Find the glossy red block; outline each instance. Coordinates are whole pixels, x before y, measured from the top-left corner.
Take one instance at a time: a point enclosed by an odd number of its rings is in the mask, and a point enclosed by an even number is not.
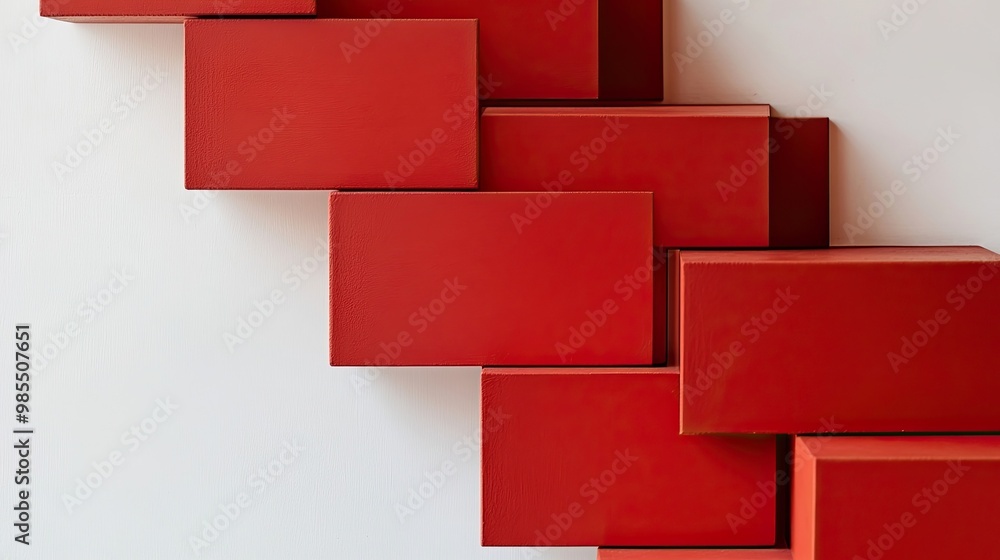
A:
[[[828,199],[828,182],[802,183],[801,191],[820,192],[819,196],[800,196],[785,204],[797,207],[795,223],[771,212],[776,197],[799,193],[785,181],[772,195],[769,171],[773,152],[785,160],[812,147],[793,149],[811,136],[800,132],[790,140],[772,138],[768,106],[737,106],[725,107],[540,108],[486,108],[482,118],[480,189],[491,191],[524,190],[550,192],[641,189],[654,191],[655,244],[660,247],[767,247],[772,244],[812,246],[829,237],[828,205],[819,206],[814,202]],[[804,198],[814,204],[800,204]]]
[[[824,422],[837,422],[840,432],[969,432],[1000,431],[1000,411],[986,395],[1000,394],[1000,356],[996,344],[997,318],[1000,314],[1000,256],[979,247],[907,248],[846,248],[815,251],[681,252],[681,369],[684,380],[683,433],[816,433]]]
[[[800,466],[800,472],[793,481],[792,551],[795,560],[877,559],[882,560],[938,560],[946,558],[997,558],[996,522],[1000,517],[1000,437],[911,436],[891,437],[797,438],[796,461]]]
[[[466,193],[333,193],[330,200],[331,254],[331,364],[348,366],[461,365],[646,365],[652,364],[653,309],[651,193],[573,193],[540,209],[531,193]]]
[[[791,551],[786,549],[618,549],[600,548],[597,556],[598,560],[792,560]]]
[[[482,376],[482,403],[483,425],[482,466],[483,545],[492,546],[771,546],[775,540],[775,502],[764,493],[775,484],[776,450],[774,436],[681,436],[678,432],[679,377],[674,369],[564,369],[485,369]]]
[[[527,99],[663,99],[662,1],[658,0],[563,2],[559,0],[534,1],[522,0],[423,0],[319,0],[318,13],[321,17],[377,18],[388,28],[399,18],[467,18],[480,20],[481,94],[482,100]],[[358,34],[351,44],[357,46],[379,40],[377,31]]]
[[[475,188],[477,180],[476,22],[468,20],[428,21],[395,21],[358,53],[343,47],[359,29],[371,24],[370,20],[191,20],[185,23],[186,137],[186,184],[189,189],[436,189]]]
[[[40,14],[44,17],[49,17],[67,21],[97,23],[122,23],[179,22],[196,17],[300,16],[313,16],[316,12],[316,0],[159,0],[155,1],[141,0],[40,0]]]

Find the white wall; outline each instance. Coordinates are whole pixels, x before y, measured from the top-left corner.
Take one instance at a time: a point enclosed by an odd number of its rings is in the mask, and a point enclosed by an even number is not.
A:
[[[525,551],[479,548],[479,465],[475,445],[462,440],[477,433],[478,377],[476,369],[385,371],[368,385],[356,389],[357,372],[331,370],[326,365],[327,299],[322,242],[326,235],[326,193],[222,193],[210,199],[183,190],[183,37],[180,26],[94,26],[39,21],[33,0],[0,2],[0,125],[0,279],[0,347],[11,348],[15,321],[33,324],[36,353],[46,349],[51,359],[36,363],[33,392],[33,528],[30,552],[12,543],[11,441],[3,436],[0,557],[57,559],[194,558],[190,540],[228,503],[245,494],[250,504],[200,555],[206,558],[389,559],[526,558]],[[686,0],[669,3],[667,54],[682,52],[707,20],[733,10],[719,37],[681,69],[668,57],[668,100],[680,103],[770,103],[788,115],[810,102],[811,88],[834,92],[817,113],[833,117],[833,240],[849,243],[844,227],[898,178],[907,189],[852,242],[859,244],[981,244],[1000,251],[1000,197],[995,154],[1000,153],[1000,35],[994,31],[1000,5],[989,0],[928,0],[886,41],[877,21],[891,17],[894,0]],[[394,507],[445,461],[455,462],[458,470],[423,506],[400,522]],[[223,337],[276,289],[284,298],[246,343],[229,349]],[[69,513],[63,499],[115,451],[124,461]],[[918,180],[903,164],[934,144],[939,128],[960,136]],[[105,118],[109,127],[99,145],[68,172],[53,168]],[[302,448],[270,483],[254,475],[257,470],[281,459],[286,441]],[[0,429],[9,435],[13,415],[6,377],[0,407]],[[593,549],[541,551],[541,558],[593,559]],[[142,442],[121,435],[142,422],[155,432]],[[168,399],[177,409],[152,420],[158,400]],[[292,282],[297,267],[319,267]]]

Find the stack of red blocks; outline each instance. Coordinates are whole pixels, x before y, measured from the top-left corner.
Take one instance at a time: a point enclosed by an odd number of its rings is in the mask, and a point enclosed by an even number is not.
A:
[[[330,199],[330,363],[335,366],[482,366],[482,543],[489,546],[600,546],[602,560],[935,560],[941,558],[999,558],[990,526],[1000,515],[1000,439],[986,434],[1000,431],[1000,353],[993,347],[1000,308],[1000,256],[980,248],[829,248],[829,122],[825,119],[779,119],[766,106],[694,107],[637,104],[662,99],[662,4],[651,1],[352,0],[169,0],[154,5],[134,0],[42,0],[43,15],[76,21],[185,21],[186,93],[186,186],[190,189],[334,189]]]

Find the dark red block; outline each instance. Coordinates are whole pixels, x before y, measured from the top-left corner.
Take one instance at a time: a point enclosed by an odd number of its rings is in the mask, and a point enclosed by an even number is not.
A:
[[[786,549],[617,549],[601,548],[598,552],[598,560],[792,560],[791,551]]]
[[[316,0],[102,0],[40,0],[40,15],[67,21],[97,23],[143,23],[158,22],[162,23],[179,22],[189,18],[200,17],[294,16],[313,16],[316,12]]]
[[[996,522],[1000,517],[1000,437],[910,436],[906,437],[871,437],[797,438],[796,461],[800,469],[793,481],[792,552],[795,560],[938,560],[948,558],[997,558]]]
[[[186,184],[189,189],[473,189],[477,183],[476,22],[468,20],[430,21],[395,21],[358,53],[343,48],[357,30],[371,23],[367,20],[192,20],[185,23],[186,129]]]
[[[785,180],[772,196],[769,170],[773,153],[782,163],[804,151],[812,153],[811,146],[792,148],[817,135],[801,132],[788,141],[772,138],[768,106],[736,106],[724,107],[539,108],[486,108],[482,120],[480,189],[491,191],[532,191],[551,192],[642,189],[654,191],[654,241],[658,247],[767,247],[773,243],[811,246],[829,235],[828,206],[815,203],[828,197],[828,181],[802,183],[802,189],[819,195],[800,196]],[[776,198],[781,198],[786,205],[801,203],[795,223],[771,212],[772,204],[784,209]]]
[[[770,235],[769,244],[771,248],[788,248],[829,247],[830,168],[829,118],[793,119],[771,117],[769,218]]]
[[[528,0],[320,0],[317,6],[320,17],[378,18],[384,28],[392,27],[398,18],[467,18],[480,20],[481,94],[482,100],[527,99],[628,99],[661,100],[663,95],[662,0],[632,0],[625,2],[610,0],[575,1],[547,0],[540,2]],[[357,48],[378,39],[379,27],[355,35],[350,43]]]
[[[835,421],[841,432],[969,432],[1000,431],[1000,408],[983,396],[1000,393],[1000,355],[996,343],[997,318],[1000,314],[1000,256],[979,247],[907,248],[847,248],[810,251],[730,252],[681,252],[681,369],[684,380],[683,433],[815,433],[822,423]]]
[[[482,534],[484,546],[772,546],[775,541],[775,503],[768,493],[775,487],[776,451],[774,436],[680,436],[678,422],[679,378],[675,369],[575,369],[485,369],[482,378],[483,445],[482,450]]]
[[[569,193],[537,212],[533,193],[466,193],[333,193],[330,200],[331,252],[331,364],[347,366],[470,365],[650,365],[653,357],[653,266],[651,193]]]

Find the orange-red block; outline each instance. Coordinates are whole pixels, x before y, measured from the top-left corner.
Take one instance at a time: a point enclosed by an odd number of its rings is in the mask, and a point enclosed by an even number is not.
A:
[[[799,438],[796,444],[797,473],[793,481],[792,553],[795,560],[938,560],[946,558],[997,558],[996,520],[1000,518],[1000,437],[972,436],[907,436],[903,437],[865,437]]]
[[[826,120],[796,121],[797,129],[788,121],[772,121],[768,106],[694,107],[662,107],[616,108],[487,108],[482,119],[480,189],[491,191],[538,191],[538,207],[562,192],[641,189],[654,191],[654,238],[656,246],[679,248],[757,247],[820,247],[829,244],[829,189]],[[809,173],[796,173],[798,166]]]
[[[330,195],[331,259],[331,364],[345,366],[514,365],[648,365],[652,364],[655,255],[652,250],[651,193],[574,193],[561,197],[541,213],[526,215],[532,198],[522,193],[340,193]]]
[[[312,16],[316,14],[316,0],[310,0],[85,0],[40,0],[40,14],[44,17],[49,17],[67,21],[89,23],[123,23],[180,22],[193,17]]]
[[[185,23],[186,136],[186,184],[189,189],[473,189],[477,183],[477,133],[476,22],[471,20],[397,21],[359,52],[344,48],[358,28],[369,24],[368,20],[191,20]]]
[[[622,549],[600,548],[597,556],[598,560],[792,560],[791,551],[786,549]]]
[[[1000,256],[979,247],[898,248],[846,248],[812,251],[728,252],[680,252],[681,368],[684,384],[681,427],[684,433],[812,433],[832,430],[823,426],[835,425],[840,432],[969,432],[1000,431],[1000,408],[983,395],[1000,394],[1000,353],[996,345],[997,318],[1000,314]]]
[[[663,95],[662,0],[593,0],[588,2],[556,0],[320,0],[317,7],[320,17],[351,18],[376,18],[377,22],[360,28],[348,41],[349,48],[362,49],[368,44],[379,40],[382,30],[392,27],[399,18],[467,18],[480,20],[480,95],[483,100],[532,99],[632,99],[659,100]]]
[[[775,541],[776,440],[773,436],[680,436],[678,426],[679,379],[675,369],[485,369],[482,376],[482,538],[485,546],[773,546]]]

